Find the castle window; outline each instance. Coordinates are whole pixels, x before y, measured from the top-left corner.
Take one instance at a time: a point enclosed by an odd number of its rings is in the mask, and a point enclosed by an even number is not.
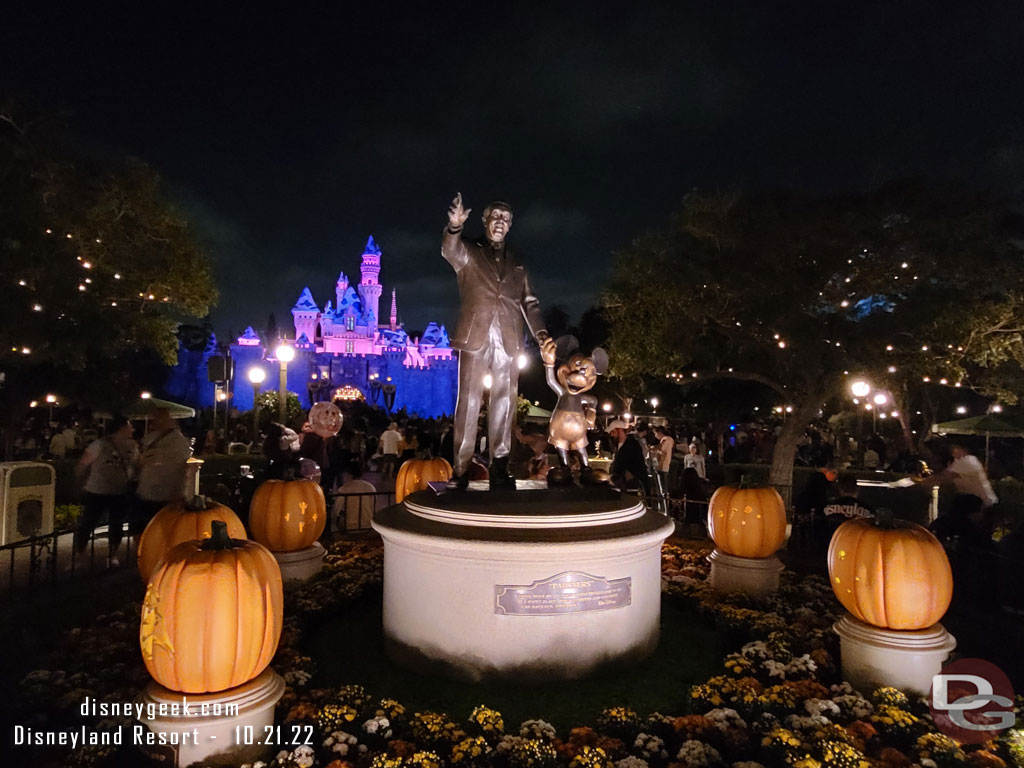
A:
[[[346,341],[346,346],[345,350],[347,354],[354,354],[354,341]]]
[[[345,319],[346,330],[350,331],[354,331],[355,327],[355,319],[354,315],[348,315]]]

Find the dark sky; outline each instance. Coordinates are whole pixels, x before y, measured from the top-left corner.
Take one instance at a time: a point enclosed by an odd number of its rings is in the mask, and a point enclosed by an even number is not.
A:
[[[508,199],[516,211],[511,238],[529,266],[542,304],[562,304],[575,316],[596,300],[606,281],[611,252],[642,230],[660,225],[689,189],[702,188],[857,190],[906,175],[954,176],[1004,192],[1024,189],[1024,3],[673,2],[662,3],[420,3],[340,2],[265,14],[249,3],[229,11],[188,4],[138,4],[117,11],[82,2],[76,10],[31,2],[0,17],[0,89],[38,106],[69,111],[75,132],[89,142],[138,155],[160,171],[203,232],[215,261],[222,298],[213,315],[218,332],[263,325],[270,310],[282,320],[307,283],[320,304],[331,298],[339,269],[357,279],[361,249],[371,232],[383,249],[382,283],[398,289],[400,314],[411,330],[437,319],[451,325],[458,305],[455,280],[437,247],[448,201],[459,189],[476,216],[491,198]]]

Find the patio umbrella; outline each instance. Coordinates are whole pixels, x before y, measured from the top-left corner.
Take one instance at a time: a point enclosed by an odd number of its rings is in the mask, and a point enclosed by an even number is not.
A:
[[[122,410],[121,414],[130,419],[149,419],[155,410],[166,409],[169,413],[172,419],[190,418],[195,416],[195,409],[188,406],[152,397],[146,398],[140,398]],[[113,414],[109,412],[98,411],[94,414],[102,418],[112,418]]]
[[[989,460],[989,441],[992,436],[1010,438],[1024,438],[1024,429],[990,414],[935,424],[932,431],[941,434],[976,435],[985,437],[985,467],[987,472]]]

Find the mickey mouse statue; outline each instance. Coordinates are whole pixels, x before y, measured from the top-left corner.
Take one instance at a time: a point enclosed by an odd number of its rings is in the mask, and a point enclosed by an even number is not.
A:
[[[590,469],[587,452],[588,440],[586,432],[596,424],[596,397],[584,394],[596,385],[597,376],[606,373],[608,365],[607,353],[601,348],[596,348],[589,357],[575,352],[578,342],[573,336],[560,338],[554,349],[541,350],[548,385],[559,397],[549,423],[548,442],[556,448],[560,466],[551,470],[548,475],[548,485],[569,485],[573,482],[569,462],[569,450],[577,452],[582,465],[580,480],[585,484],[594,485],[608,482],[607,472]],[[555,369],[556,357],[568,357],[566,361]]]

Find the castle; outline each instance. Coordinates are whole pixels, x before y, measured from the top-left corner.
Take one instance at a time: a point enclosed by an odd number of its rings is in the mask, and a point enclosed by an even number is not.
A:
[[[410,338],[398,321],[396,291],[392,290],[388,324],[379,323],[381,251],[371,235],[362,254],[359,283],[353,286],[343,271],[336,280],[334,297],[321,310],[308,286],[303,289],[291,310],[295,336],[281,340],[295,348],[295,359],[286,365],[287,389],[297,394],[305,409],[322,400],[363,400],[393,412],[404,408],[409,414],[430,417],[453,414],[457,389],[457,363],[444,326],[430,322],[420,338]],[[235,377],[229,388],[232,409],[243,411],[252,409],[254,390],[247,377],[249,369],[258,365],[266,371],[265,388],[276,390],[281,366],[274,356],[275,343],[268,346],[251,326],[229,346],[229,355],[234,361]],[[214,386],[207,378],[207,360],[218,353],[216,339],[212,335],[206,349],[199,353],[182,349],[167,386],[169,396],[198,407],[209,407],[215,400]]]

